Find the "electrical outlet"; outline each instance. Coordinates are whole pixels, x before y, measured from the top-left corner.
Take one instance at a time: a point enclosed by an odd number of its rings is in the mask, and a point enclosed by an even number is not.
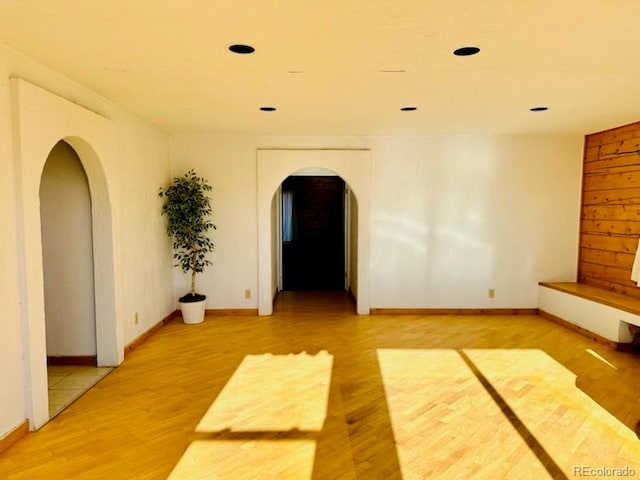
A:
[[[138,325],[139,321],[138,312],[135,312],[134,321],[135,325]]]
[[[495,289],[489,289],[488,292],[488,298],[492,298],[491,299],[495,298]]]
[[[252,295],[252,293],[250,289],[246,289],[245,292],[245,299],[250,299]]]

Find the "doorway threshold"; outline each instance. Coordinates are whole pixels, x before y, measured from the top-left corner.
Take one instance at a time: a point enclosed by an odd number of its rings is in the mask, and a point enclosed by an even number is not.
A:
[[[47,367],[48,380],[49,414],[51,420],[99,382],[103,378],[114,369],[110,367],[96,367],[72,365],[51,365]]]

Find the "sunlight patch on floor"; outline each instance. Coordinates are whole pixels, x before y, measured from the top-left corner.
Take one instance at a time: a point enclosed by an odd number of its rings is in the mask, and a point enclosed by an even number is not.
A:
[[[618,368],[606,359],[603,356],[591,349],[586,349],[587,353],[605,364],[614,369],[617,370]]]
[[[321,432],[326,418],[333,361],[333,356],[324,350],[315,355],[302,354],[276,355],[246,355],[219,395],[205,414],[196,428],[197,433],[221,433],[222,437],[209,440],[199,440],[192,443],[176,465],[169,478],[173,480],[184,479],[252,480],[257,479],[310,480],[312,476],[316,445],[316,439],[287,438],[286,434],[296,434],[302,432]],[[260,438],[266,432],[284,434],[284,438],[272,439]],[[239,437],[232,437],[236,432],[245,432]],[[232,438],[223,438],[228,433]]]
[[[168,478],[170,480],[230,479],[237,480],[273,479],[286,480],[311,480],[315,451],[315,440],[309,440],[220,440],[218,441],[196,441],[191,444]]]
[[[550,473],[556,467],[560,476],[573,477],[578,467],[585,466],[600,468],[627,468],[640,473],[640,443],[631,430],[575,386],[576,376],[541,350],[389,350],[378,350],[378,357],[404,480],[427,478],[552,478]]]
[[[377,352],[403,480],[431,478],[488,478],[551,478],[521,437],[515,431],[498,406],[455,350],[403,350],[381,349]]]
[[[326,416],[333,357],[324,350],[316,355],[301,354],[297,355],[247,355],[234,373],[197,427],[197,432],[217,432],[227,429],[233,432],[281,432],[293,430],[317,432],[322,429]]]
[[[538,350],[464,350],[518,416],[527,426],[568,476],[574,475],[574,466],[586,465],[594,467],[631,468],[640,474],[640,441],[631,430],[575,385],[575,375],[542,351]]]

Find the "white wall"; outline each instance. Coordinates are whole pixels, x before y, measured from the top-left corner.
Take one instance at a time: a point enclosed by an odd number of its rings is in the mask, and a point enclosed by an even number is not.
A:
[[[0,437],[23,422],[26,417],[24,409],[24,373],[22,367],[22,359],[23,353],[20,317],[18,270],[18,248],[16,236],[17,215],[16,214],[13,155],[11,137],[11,110],[8,78],[0,63],[0,210],[3,226],[0,230],[0,305],[2,305],[2,316],[0,322]]]
[[[172,136],[171,153],[171,168],[173,176],[179,176],[194,167],[198,174],[207,178],[214,190],[210,193],[213,209],[212,218],[218,229],[212,232],[211,238],[215,245],[215,251],[208,257],[214,264],[197,276],[196,285],[199,292],[207,295],[207,308],[257,308],[257,229],[256,154],[255,141],[244,137],[229,137],[222,141],[217,141],[212,137],[193,135]],[[189,277],[175,267],[174,271],[175,301],[189,290]],[[244,299],[245,289],[250,289],[253,294],[251,299]]]
[[[372,147],[375,159],[371,257],[372,267],[372,307],[455,308],[536,308],[538,295],[537,282],[543,280],[576,280],[582,153],[582,139],[578,136],[453,136],[404,139],[375,139]],[[488,299],[489,288],[495,288],[496,299]]]
[[[87,356],[96,355],[96,336],[91,199],[87,178],[77,153],[65,142],[59,142],[51,151],[44,166],[40,186],[40,205],[44,283],[46,335],[46,346],[47,356]]]
[[[357,201],[350,188],[348,196],[349,194],[350,223],[348,227],[350,229],[349,260],[350,262],[349,271],[350,269],[349,288],[351,292],[355,297],[358,287],[358,277],[357,273],[358,257],[357,245],[358,243],[358,206]]]
[[[543,280],[575,280],[577,259],[583,137],[577,136],[456,136],[394,137],[279,137],[176,135],[172,137],[172,169],[175,175],[193,167],[214,185],[214,221],[221,227],[213,234],[217,250],[213,256],[214,266],[200,278],[200,290],[211,298],[207,308],[255,308],[258,301],[243,299],[244,288],[256,289],[256,152],[258,148],[371,148],[373,159],[371,212],[370,305],[374,308],[537,308],[537,282]],[[178,275],[176,297],[186,288],[187,282]],[[496,299],[488,299],[489,288],[495,289]]]
[[[112,163],[109,173],[113,180],[112,196],[114,208],[119,214],[113,231],[117,241],[115,246],[119,274],[116,281],[122,302],[121,317],[124,324],[123,334],[125,343],[129,343],[176,309],[172,298],[173,286],[173,264],[171,243],[166,235],[166,217],[161,217],[160,212],[162,202],[158,195],[159,188],[170,180],[169,153],[169,139],[168,135],[124,110],[116,109],[112,115],[118,140],[117,151],[118,159]],[[137,311],[139,322],[137,326],[134,320]]]
[[[110,274],[112,281],[104,298],[111,296],[113,305],[97,304],[96,314],[110,309],[117,334],[115,357],[108,361],[121,361],[123,353],[121,348],[173,311],[171,250],[159,212],[158,187],[170,177],[168,135],[107,100],[0,44],[0,212],[8,228],[0,231],[0,299],[3,303],[3,317],[0,328],[0,437],[29,417],[32,429],[39,427],[48,419],[41,250],[38,189],[43,166],[49,151],[62,138],[72,145],[83,163],[93,195],[96,191],[101,203],[98,217],[93,204],[99,234],[109,231],[108,241],[102,242],[100,255],[111,253],[110,273],[96,270],[96,280]],[[139,325],[134,324],[134,313],[139,312]]]
[[[280,197],[279,195],[274,195],[272,199],[270,211],[271,213],[271,270],[271,291],[274,297],[278,290],[278,267],[280,248],[278,244],[279,237],[278,233],[279,225],[279,207],[277,204]]]

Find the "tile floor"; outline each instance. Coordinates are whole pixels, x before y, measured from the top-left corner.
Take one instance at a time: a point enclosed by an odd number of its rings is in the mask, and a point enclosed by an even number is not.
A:
[[[66,365],[49,365],[48,371],[49,416],[53,418],[87,391],[114,369],[107,367],[97,367]]]

